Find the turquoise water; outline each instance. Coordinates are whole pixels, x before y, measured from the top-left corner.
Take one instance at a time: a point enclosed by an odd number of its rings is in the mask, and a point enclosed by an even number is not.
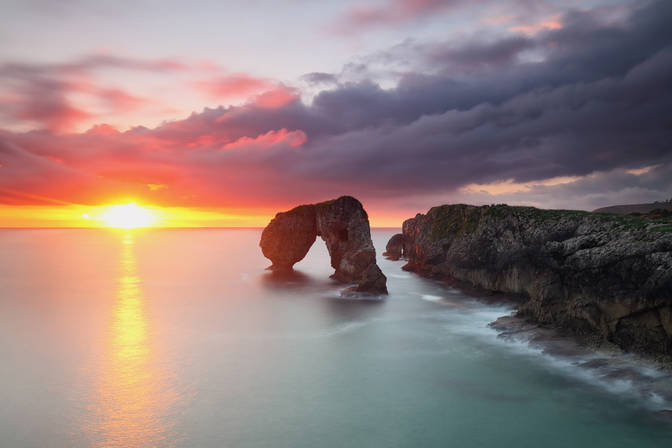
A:
[[[667,447],[672,446],[672,425],[656,418],[655,412],[670,405],[657,394],[643,394],[627,380],[598,378],[566,360],[552,358],[522,342],[503,341],[487,323],[512,311],[505,306],[485,305],[443,285],[400,270],[403,263],[378,259],[388,279],[389,297],[380,302],[344,300],[339,295],[340,286],[329,281],[331,270],[325,245],[319,240],[291,279],[277,279],[264,269],[269,263],[258,250],[259,230],[2,230],[0,240],[0,445],[10,447],[129,446],[268,447]],[[379,252],[393,232],[377,229],[372,235]]]

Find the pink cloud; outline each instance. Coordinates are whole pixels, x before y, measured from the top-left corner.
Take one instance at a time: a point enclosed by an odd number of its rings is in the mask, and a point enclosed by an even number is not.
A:
[[[112,54],[100,53],[82,57],[69,62],[53,64],[11,63],[0,64],[0,125],[12,129],[45,129],[55,132],[71,132],[91,124],[96,119],[110,120],[112,114],[120,115],[146,110],[158,105],[153,101],[137,95],[120,86],[105,84],[98,77],[101,72],[120,71],[129,71],[158,73],[187,72],[197,73],[220,70],[215,64],[207,61],[191,65],[172,59],[145,60],[118,56]],[[267,82],[261,87],[270,89],[273,83]],[[262,89],[245,92],[250,95]]]
[[[366,26],[385,25],[396,24],[413,20],[424,17],[441,10],[448,9],[461,6],[465,0],[390,0],[387,4],[380,6],[360,6],[350,9],[341,20],[336,30],[346,32],[361,29]]]
[[[66,100],[59,98],[33,98],[20,105],[14,112],[14,117],[22,121],[26,121],[40,123],[47,129],[54,132],[70,132],[76,129],[81,122],[89,120],[95,117],[95,115],[72,105]]]
[[[200,81],[195,84],[197,88],[206,93],[215,100],[230,100],[247,98],[247,103],[264,108],[278,108],[283,107],[290,103],[299,100],[299,95],[295,89],[265,78],[259,78],[246,74],[234,74],[236,75],[221,76],[215,79],[204,81]]]
[[[510,31],[518,32],[529,35],[535,34],[541,31],[562,29],[563,27],[560,15],[555,15],[550,17],[545,18],[535,23],[517,25],[509,27]]]
[[[54,131],[15,133],[0,130],[0,161],[7,176],[0,177],[0,203],[44,203],[36,197],[47,197],[53,200],[87,204],[107,203],[122,197],[131,197],[163,205],[243,204],[266,188],[256,181],[261,178],[269,180],[281,175],[274,160],[281,160],[308,140],[305,131],[282,128],[259,131],[232,122],[219,124],[218,115],[205,111],[185,119],[166,123],[154,129],[139,127],[123,132],[107,124],[96,125],[81,133],[58,134]],[[229,112],[250,114],[267,109],[260,104],[250,103]],[[291,97],[291,91],[281,91],[273,94],[283,98]],[[222,196],[222,192],[239,191],[235,197]],[[166,188],[148,188],[147,185],[162,185]],[[7,193],[7,188],[22,194]]]
[[[253,138],[247,137],[243,137],[225,145],[220,148],[224,150],[231,149],[266,149],[276,145],[284,144],[290,147],[297,147],[302,145],[306,142],[307,138],[306,134],[302,131],[288,131],[284,128],[277,131],[273,130],[257,136]]]
[[[107,104],[110,109],[115,112],[127,112],[134,111],[150,103],[149,99],[142,98],[131,94],[119,88],[105,88],[97,90],[96,95]]]
[[[12,95],[0,97],[0,106],[4,107],[5,119],[11,122],[31,123],[41,128],[56,132],[71,132],[78,129],[80,125],[97,118],[97,114],[78,104],[73,99],[74,94],[83,95],[94,100],[105,107],[109,113],[126,113],[135,111],[151,103],[148,99],[139,97],[119,88],[108,88],[98,86],[87,80],[79,80],[75,81],[37,78],[36,79],[27,78],[19,82],[19,86]]]
[[[95,84],[91,77],[80,73],[73,77],[50,74],[40,70],[20,71],[16,73],[4,66],[0,68],[0,79],[5,78],[11,90],[7,93],[0,95],[0,105],[4,110],[4,118],[6,122],[23,125],[28,124],[55,132],[71,132],[77,129],[80,125],[96,118],[97,114],[75,100],[75,95],[87,97],[103,105],[112,113],[122,113],[137,110],[150,102],[121,89],[114,87],[102,87]]]
[[[138,59],[120,56],[109,53],[98,53],[85,56],[67,63],[41,66],[40,67],[23,65],[26,67],[65,74],[89,73],[93,70],[111,68],[115,69],[156,72],[181,71],[187,71],[193,68],[182,62],[171,59],[156,59],[152,60]]]
[[[259,94],[253,101],[256,105],[265,108],[278,108],[283,107],[299,99],[299,96],[294,89],[283,86],[280,86],[276,88]]]

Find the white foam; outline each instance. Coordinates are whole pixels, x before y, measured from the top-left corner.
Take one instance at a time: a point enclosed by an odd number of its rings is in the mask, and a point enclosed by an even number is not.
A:
[[[500,338],[498,331],[490,327],[489,323],[506,314],[501,310],[486,309],[476,311],[466,324],[456,327],[451,324],[450,331],[480,337],[487,342],[526,357],[549,367],[554,371],[621,397],[625,395],[637,401],[654,410],[666,409],[672,406],[672,402],[668,402],[664,397],[654,391],[650,391],[651,381],[666,376],[663,372],[633,359],[625,358],[621,355],[609,355],[596,352],[588,355],[570,355],[566,356],[551,354],[545,351],[544,346],[533,346],[525,333],[513,338]],[[595,368],[581,367],[582,364],[595,359],[605,359],[612,364],[605,370]],[[616,378],[608,376],[621,369],[625,375],[629,371],[634,371],[643,377],[641,381],[634,381],[630,379]]]
[[[665,404],[666,402],[664,398],[660,395],[654,392],[651,392],[650,395],[650,400],[654,403],[661,406]]]
[[[442,297],[433,295],[426,294],[422,294],[421,297],[424,300],[432,302],[436,302],[440,303],[443,299],[444,300]]]

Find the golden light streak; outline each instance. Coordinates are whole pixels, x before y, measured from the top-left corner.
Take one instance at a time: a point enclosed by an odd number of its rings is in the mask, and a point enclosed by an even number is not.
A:
[[[110,227],[105,218],[111,205],[89,206],[69,204],[71,205],[0,205],[0,227],[23,227],[27,228],[42,227],[64,227],[89,228]],[[136,204],[149,212],[154,217],[150,227],[169,228],[215,227],[262,227],[268,224],[273,215],[278,210],[231,210],[215,208],[163,207],[138,203]]]
[[[99,377],[95,417],[90,428],[84,430],[93,436],[93,445],[103,447],[154,446],[165,446],[170,428],[165,418],[178,398],[174,390],[163,382],[165,375],[157,366],[156,352],[145,310],[145,299],[135,260],[133,234],[127,229],[122,237],[122,250],[116,302],[112,310],[111,321],[108,330],[104,364]]]

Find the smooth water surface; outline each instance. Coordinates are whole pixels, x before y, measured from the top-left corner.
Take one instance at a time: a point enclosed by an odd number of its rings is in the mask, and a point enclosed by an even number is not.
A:
[[[269,264],[258,248],[260,230],[155,230],[1,230],[0,240],[0,447],[68,447],[72,446],[317,447],[672,447],[672,425],[655,419],[655,402],[630,393],[627,383],[599,383],[522,345],[500,340],[488,323],[512,310],[476,302],[460,292],[400,270],[403,263],[377,258],[388,279],[389,297],[381,302],[340,299],[341,286],[328,280],[332,271],[324,244],[319,239],[292,278],[277,278],[264,268]],[[393,231],[374,230],[374,241],[379,254]]]

